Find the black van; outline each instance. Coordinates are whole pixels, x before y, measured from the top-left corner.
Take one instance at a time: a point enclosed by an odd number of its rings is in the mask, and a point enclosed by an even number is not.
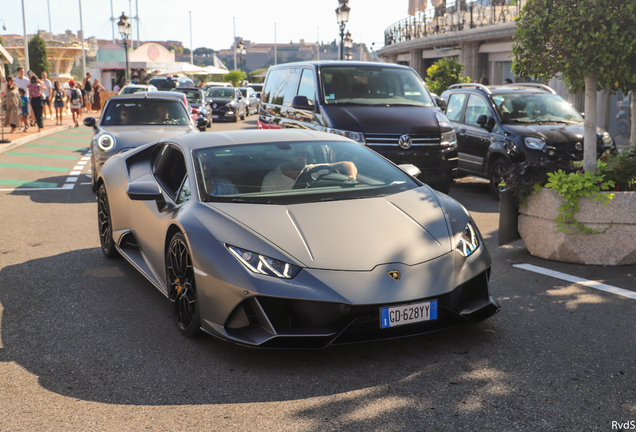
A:
[[[456,136],[451,123],[439,109],[421,79],[414,70],[408,67],[393,64],[362,62],[318,62],[289,63],[270,67],[264,85],[258,124],[258,129],[300,128],[335,133],[349,138],[376,151],[396,164],[412,164],[418,167],[422,173],[419,178],[438,190],[447,193],[456,177],[458,162]]]

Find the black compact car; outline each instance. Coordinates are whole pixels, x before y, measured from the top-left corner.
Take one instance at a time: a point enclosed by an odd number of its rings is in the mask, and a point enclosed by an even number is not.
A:
[[[395,163],[415,165],[421,172],[420,179],[441,192],[448,193],[457,173],[457,150],[455,133],[451,124],[442,112],[419,76],[412,68],[388,63],[319,61],[315,62],[288,63],[270,67],[264,85],[259,113],[258,129],[297,128],[328,132],[346,137],[370,148]]]
[[[213,121],[210,107],[207,102],[206,93],[202,89],[193,87],[174,88],[172,91],[179,92],[185,94],[188,102],[190,104],[193,113],[206,120],[206,127],[210,127]]]
[[[246,100],[241,93],[239,89],[232,87],[210,87],[207,92],[207,101],[212,109],[212,118],[215,120],[227,120],[237,122],[240,117],[243,121],[248,114],[248,108]]]
[[[163,95],[159,92],[126,94],[110,97],[103,108],[101,119],[97,119],[90,117],[85,118],[83,124],[93,128],[94,134],[91,141],[91,169],[93,190],[96,191],[96,180],[104,163],[113,156],[151,142],[166,138],[173,137],[197,131],[197,126],[190,116],[182,99],[173,94]]]
[[[489,179],[492,196],[499,199],[499,183],[511,164],[544,157],[579,160],[583,158],[584,121],[581,115],[567,102],[555,93],[553,89],[542,84],[528,83],[497,86],[484,86],[480,84],[458,84],[450,86],[441,96],[448,103],[445,112],[456,132],[460,175],[472,175]],[[597,128],[597,151],[599,155],[608,150],[617,149],[609,132]]]

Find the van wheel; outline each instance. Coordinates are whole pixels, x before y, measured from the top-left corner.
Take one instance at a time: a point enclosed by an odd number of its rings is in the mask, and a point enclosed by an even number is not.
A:
[[[502,159],[497,159],[492,165],[489,172],[490,190],[493,197],[499,202],[500,196],[500,189],[499,185],[503,179],[505,174],[508,170],[510,166],[508,162]]]

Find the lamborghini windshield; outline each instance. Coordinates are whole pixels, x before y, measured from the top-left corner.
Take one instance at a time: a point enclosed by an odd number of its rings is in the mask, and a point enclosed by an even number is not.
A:
[[[432,107],[434,104],[430,95],[422,83],[421,79],[411,69],[371,66],[321,67],[323,97],[326,104],[385,105],[403,105]]]
[[[285,204],[374,197],[394,194],[421,186],[401,170],[369,149],[347,141],[312,141],[308,142],[286,142],[215,147],[196,150],[193,155],[200,197],[204,201],[241,202]]]

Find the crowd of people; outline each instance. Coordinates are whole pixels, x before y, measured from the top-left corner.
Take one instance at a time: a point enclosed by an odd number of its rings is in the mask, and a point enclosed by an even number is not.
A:
[[[21,131],[25,132],[31,127],[38,126],[38,132],[44,128],[43,120],[47,118],[47,110],[49,118],[55,117],[55,125],[62,125],[62,114],[69,109],[72,115],[75,127],[78,127],[83,113],[99,113],[102,107],[101,94],[105,89],[100,83],[98,79],[93,80],[90,71],[81,83],[71,80],[67,83],[53,82],[49,80],[46,72],[42,72],[40,78],[30,70],[25,74],[23,67],[18,67],[16,76],[6,76],[6,93],[2,96],[2,103],[6,112],[4,114],[4,126],[11,128],[10,133]]]

